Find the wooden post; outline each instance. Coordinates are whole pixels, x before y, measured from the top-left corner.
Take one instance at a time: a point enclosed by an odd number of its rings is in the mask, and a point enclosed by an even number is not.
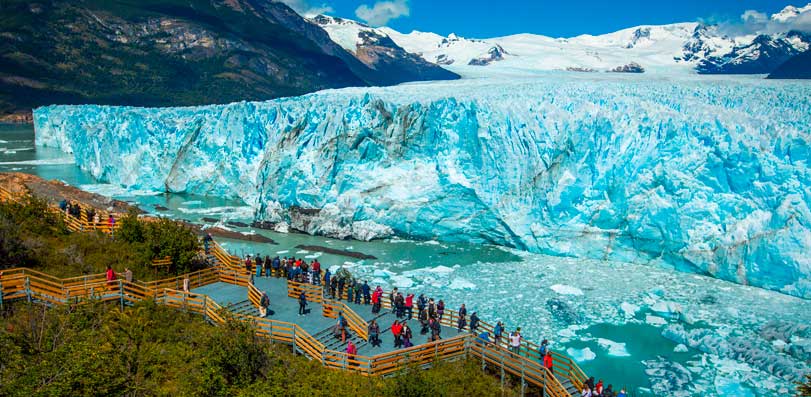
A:
[[[26,276],[25,281],[25,288],[27,299],[29,303],[32,302],[31,292],[30,287],[30,281],[28,276]]]
[[[501,353],[500,354],[500,360],[501,358],[500,365],[500,372],[501,386],[503,392],[504,386],[504,379],[505,375],[504,368],[504,356],[503,352]]]
[[[3,290],[2,279],[0,279],[0,310],[3,310]]]
[[[120,302],[121,310],[125,309],[124,308],[124,305],[123,280],[119,279],[119,288]]]
[[[207,313],[207,302],[208,298],[206,297],[204,297],[203,302],[203,313],[205,321],[208,321],[209,319]]]

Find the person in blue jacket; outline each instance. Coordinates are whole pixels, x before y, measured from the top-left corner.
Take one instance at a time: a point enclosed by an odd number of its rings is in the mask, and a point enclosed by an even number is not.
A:
[[[304,291],[303,290],[300,294],[299,299],[299,310],[298,314],[301,316],[306,314],[306,310],[305,310],[307,303],[306,295]]]
[[[364,281],[363,286],[362,284],[361,289],[363,296],[363,302],[366,306],[370,304],[371,297],[370,292],[370,288],[367,281]]]

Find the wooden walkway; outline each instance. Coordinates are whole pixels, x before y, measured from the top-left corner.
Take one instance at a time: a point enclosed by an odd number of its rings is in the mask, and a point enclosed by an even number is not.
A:
[[[525,340],[518,355],[508,351],[506,336],[499,345],[485,344],[466,329],[461,332],[456,331],[458,313],[449,309],[441,319],[443,340],[431,342],[419,333],[420,327],[413,319],[409,324],[414,332],[414,347],[394,350],[389,326],[394,319],[387,299],[383,299],[383,310],[380,315],[373,315],[369,306],[352,304],[325,298],[321,287],[273,278],[256,278],[253,284],[240,258],[230,254],[214,241],[207,255],[215,266],[203,270],[153,282],[125,281],[121,275],[113,283],[107,282],[104,274],[99,274],[61,279],[27,268],[4,270],[0,281],[0,308],[8,301],[22,300],[50,305],[76,305],[94,301],[118,302],[122,308],[140,301],[148,300],[185,311],[199,314],[214,324],[223,324],[230,319],[248,322],[254,325],[258,335],[272,342],[291,345],[294,351],[331,368],[355,372],[368,376],[389,376],[408,366],[430,367],[436,361],[470,358],[480,360],[482,365],[500,373],[502,378],[508,374],[520,379],[522,393],[528,384],[542,389],[545,395],[560,397],[578,395],[587,377],[573,360],[553,350],[554,364],[552,370],[542,367],[537,345]],[[331,336],[330,330],[339,311],[347,320],[352,340],[359,346],[358,354],[351,356],[345,353],[345,344]],[[377,319],[381,329],[382,347],[372,347],[368,342],[368,322]],[[274,313],[268,317],[258,317],[259,300],[262,292],[268,293]],[[310,301],[310,314],[298,316],[296,299],[303,290]],[[84,224],[85,220],[73,218],[74,231],[97,230]],[[481,320],[477,332],[489,332],[492,340],[493,325]],[[0,201],[18,198],[0,187]],[[190,292],[181,292],[185,278],[189,280]]]

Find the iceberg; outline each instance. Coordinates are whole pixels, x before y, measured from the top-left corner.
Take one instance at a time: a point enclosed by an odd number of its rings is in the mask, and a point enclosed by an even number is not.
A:
[[[392,87],[328,90],[299,97],[201,107],[153,108],[86,106],[47,106],[35,110],[36,143],[71,153],[76,164],[102,182],[131,188],[242,198],[259,220],[282,222],[309,233],[369,240],[393,235],[428,240],[488,243],[559,256],[632,262],[697,273],[811,299],[811,209],[811,144],[811,85],[749,78],[584,76],[551,73],[531,79],[488,79],[412,84]]]

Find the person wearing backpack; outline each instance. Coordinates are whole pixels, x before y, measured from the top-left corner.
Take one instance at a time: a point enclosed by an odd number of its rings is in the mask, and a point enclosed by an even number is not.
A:
[[[301,291],[299,298],[299,313],[298,311],[299,316],[305,315],[306,314],[306,310],[307,302],[306,295],[304,291]]]
[[[370,342],[373,347],[379,347],[381,343],[379,338],[380,330],[379,326],[376,321],[377,320],[372,320],[368,327],[369,339]]]
[[[270,303],[268,295],[264,292],[263,292],[261,297],[260,300],[260,316],[263,317],[267,317],[268,309]]]

